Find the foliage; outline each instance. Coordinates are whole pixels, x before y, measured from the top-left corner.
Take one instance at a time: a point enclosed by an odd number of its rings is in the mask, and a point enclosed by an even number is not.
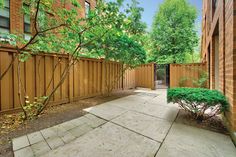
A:
[[[200,63],[201,62],[200,57],[200,53],[198,52],[194,52],[192,53],[187,53],[185,54],[184,63]]]
[[[54,94],[67,77],[72,66],[77,63],[80,57],[88,55],[99,57],[103,57],[107,60],[114,60],[129,65],[129,67],[134,67],[144,62],[146,58],[146,54],[140,43],[135,41],[136,36],[142,31],[140,28],[133,27],[132,31],[129,29],[131,24],[140,22],[136,19],[140,19],[139,15],[135,9],[135,4],[133,7],[129,18],[126,14],[120,12],[120,7],[123,0],[119,0],[116,2],[104,2],[104,0],[98,0],[96,8],[90,11],[88,17],[78,17],[82,9],[78,1],[72,0],[62,0],[58,1],[63,6],[68,3],[72,3],[70,9],[59,6],[55,8],[53,0],[23,0],[23,3],[29,5],[23,6],[22,13],[25,14],[30,15],[34,32],[29,40],[25,39],[23,35],[15,34],[6,34],[8,40],[9,38],[11,42],[7,41],[13,46],[17,52],[8,68],[2,73],[0,78],[2,79],[6,73],[14,63],[15,59],[21,62],[25,62],[34,54],[52,53],[56,56],[62,54],[70,54],[69,63],[62,71],[61,78],[57,84],[47,92],[47,95],[40,95],[34,102],[30,102],[27,98],[27,93],[23,93],[19,92],[19,99],[26,96],[26,100],[20,100],[21,106],[24,112],[24,117],[28,118],[39,115],[46,107]],[[21,77],[18,76],[18,88],[21,89]],[[18,65],[17,73],[19,76],[21,66]],[[54,81],[49,81],[48,87]],[[55,70],[52,74],[52,80],[54,74]],[[131,21],[135,19],[135,23]]]
[[[140,64],[145,63],[146,59],[146,53],[143,47],[143,40],[142,36],[144,36],[145,32],[146,25],[141,21],[141,13],[144,9],[138,6],[139,3],[136,0],[132,0],[131,6],[127,4],[128,8],[126,8],[124,13],[120,12],[116,15],[119,22],[112,24],[111,22],[110,26],[111,28],[108,33],[101,37],[98,41],[94,41],[92,44],[87,47],[89,53],[95,55],[100,58],[105,58],[105,61],[111,60],[113,61],[117,61],[125,65],[120,67],[122,68],[118,70],[121,71],[120,75],[115,76],[114,82],[107,84],[107,93],[109,93],[114,89],[115,82],[119,81],[124,74],[127,69],[134,68]],[[119,10],[120,8],[116,6],[121,6],[122,2],[112,2],[111,9],[110,11]]]
[[[228,110],[229,104],[228,102],[223,94],[216,90],[212,90],[201,88],[175,88],[171,89],[168,89],[168,91],[167,98],[168,102],[178,103],[180,107],[188,112],[196,119],[200,121],[208,119]]]
[[[38,111],[42,108],[44,104],[42,103],[47,99],[49,98],[45,96],[37,98],[38,97],[35,97],[35,101],[34,102],[30,102],[30,100],[28,96],[26,96],[25,99],[25,104],[23,105],[23,109],[28,119],[32,119],[37,115]]]
[[[198,79],[193,80],[193,84],[197,87],[202,88],[207,88],[207,83],[209,78],[208,77],[208,73],[203,71],[200,75],[200,78]]]
[[[150,57],[151,58],[159,63],[163,64],[168,63],[183,63],[186,53],[192,53],[194,48],[198,43],[197,31],[195,29],[194,25],[197,17],[197,13],[196,8],[192,6],[185,0],[165,0],[158,10],[154,19],[153,25],[152,27],[151,38],[153,41],[152,53]]]
[[[186,87],[186,81],[189,79],[186,77],[181,77],[179,81],[179,87]]]
[[[125,10],[128,15],[127,19],[129,20],[129,25],[128,30],[127,28],[129,34],[134,35],[141,34],[139,35],[145,34],[146,30],[145,32],[146,27],[147,27],[145,23],[141,21],[142,16],[142,12],[145,10],[141,7],[139,7],[139,2],[136,0],[132,0],[131,5],[128,4],[128,8]]]
[[[180,78],[178,83],[179,87],[187,87],[186,85],[187,81],[192,82],[192,85],[193,83],[194,87],[201,88],[207,88],[207,84],[209,77],[208,79],[208,74],[207,72],[200,69],[196,69],[198,70],[200,74],[199,78],[190,77],[186,77],[184,76]],[[193,68],[190,69],[195,71],[195,69]]]

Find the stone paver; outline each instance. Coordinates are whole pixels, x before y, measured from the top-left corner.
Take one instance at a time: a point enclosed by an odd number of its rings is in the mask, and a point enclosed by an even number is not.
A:
[[[69,132],[68,131],[65,135],[61,136],[61,140],[62,139],[64,143],[68,143],[75,139],[76,137]]]
[[[87,114],[84,116],[86,119],[86,125],[87,123],[90,127],[95,128],[107,122],[108,121],[106,121],[95,116],[91,114]]]
[[[34,157],[34,155],[31,147],[29,146],[27,147],[26,147],[22,149],[18,150],[14,152],[14,157]]]
[[[38,143],[32,145],[31,147],[35,156],[39,156],[42,155],[51,150],[49,146],[45,141],[42,141]]]
[[[13,146],[13,150],[15,150],[13,151],[18,150],[25,147],[29,146],[29,142],[27,136],[20,136],[22,137],[15,138],[12,140]]]
[[[149,115],[160,118],[167,120],[171,122],[173,122],[175,119],[178,113],[179,109],[174,107],[172,108],[165,106],[159,105],[155,105],[147,103],[143,104],[142,104],[132,110]]]
[[[12,140],[13,144],[14,156],[23,157],[39,156],[44,154],[49,151],[55,149],[68,143],[74,140],[82,135],[103,124],[108,122],[95,116],[90,114],[86,115],[52,127],[41,130],[40,131],[29,134],[26,136],[19,137]]]
[[[109,120],[110,120],[122,114],[127,111],[126,109],[114,106],[107,104],[103,104],[101,105],[100,105],[93,107],[85,109],[84,111],[86,111],[95,115],[104,119]]]
[[[79,137],[84,134],[92,130],[92,129],[93,128],[86,124],[83,124],[83,125],[77,127],[70,130],[69,131],[73,136],[78,137]]]
[[[58,132],[54,132],[56,131],[51,127],[52,128],[47,128],[40,131],[45,139],[52,137],[58,136],[57,133]]]
[[[59,137],[53,137],[46,139],[46,141],[51,149],[54,149],[60,146],[64,145],[64,144],[63,140]]]
[[[185,157],[234,157],[236,156],[236,150],[229,136],[228,136],[210,131],[197,128],[181,124],[175,123],[169,133],[162,146],[158,152],[156,156],[157,157],[174,157],[178,156]]]
[[[162,142],[171,126],[171,122],[158,118],[157,118],[139,113],[130,111],[127,112],[117,118],[112,120],[112,122],[113,122],[141,134],[159,142]]]
[[[43,136],[42,136],[41,132],[37,131],[39,132],[35,132],[27,135],[30,143],[31,145],[44,140]]]
[[[64,146],[50,152],[44,155],[46,157],[56,157],[60,156],[67,157],[95,157],[93,156],[100,157],[150,157],[154,156],[160,145],[160,143],[156,142],[145,137],[137,134],[133,132],[111,123],[107,123],[92,131]]]

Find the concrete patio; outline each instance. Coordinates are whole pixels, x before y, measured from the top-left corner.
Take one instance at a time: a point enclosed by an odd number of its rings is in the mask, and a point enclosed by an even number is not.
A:
[[[78,118],[53,127],[49,128],[27,135],[13,139],[13,149],[16,157],[46,156],[49,157],[76,157],[74,156],[83,157],[174,157],[178,156],[185,157],[236,157],[236,150],[229,136],[181,124],[174,122],[179,110],[175,104],[166,104],[166,90],[156,90],[158,91],[137,90],[137,94],[129,96],[105,103],[85,110],[89,113],[84,116]]]

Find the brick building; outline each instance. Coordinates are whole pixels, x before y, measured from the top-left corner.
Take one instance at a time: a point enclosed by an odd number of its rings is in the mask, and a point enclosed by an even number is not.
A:
[[[4,8],[0,8],[0,34],[3,33],[4,33],[24,34],[25,38],[29,38],[33,28],[30,24],[32,23],[32,22],[28,16],[23,14],[22,11],[22,0],[4,0]],[[81,8],[79,11],[80,15],[78,16],[82,17],[86,16],[89,10],[94,8],[96,4],[96,0],[78,0],[81,6]],[[70,8],[70,4],[65,1],[65,3],[63,4],[61,4],[60,0],[55,0],[55,5],[59,4],[66,8]]]
[[[226,95],[230,103],[230,111],[226,115],[226,121],[231,131],[232,135],[235,135],[236,129],[236,13],[236,0],[203,0],[203,10],[202,33],[202,45],[201,49],[202,53],[202,58],[203,62],[207,62],[209,74],[209,85],[211,89],[215,89],[219,90]]]

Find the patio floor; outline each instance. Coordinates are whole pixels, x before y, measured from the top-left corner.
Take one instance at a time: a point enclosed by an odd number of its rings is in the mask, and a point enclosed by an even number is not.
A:
[[[166,104],[166,90],[160,89],[155,91],[141,90],[137,90],[137,94],[129,96],[105,103],[101,105],[85,109],[89,113],[84,116],[61,124],[56,126],[14,139],[13,140],[13,149],[16,157],[46,156],[49,157],[76,157],[74,156],[83,157],[174,157],[178,156],[185,157],[236,157],[236,150],[229,136],[181,124],[174,122],[179,110],[175,104]]]

